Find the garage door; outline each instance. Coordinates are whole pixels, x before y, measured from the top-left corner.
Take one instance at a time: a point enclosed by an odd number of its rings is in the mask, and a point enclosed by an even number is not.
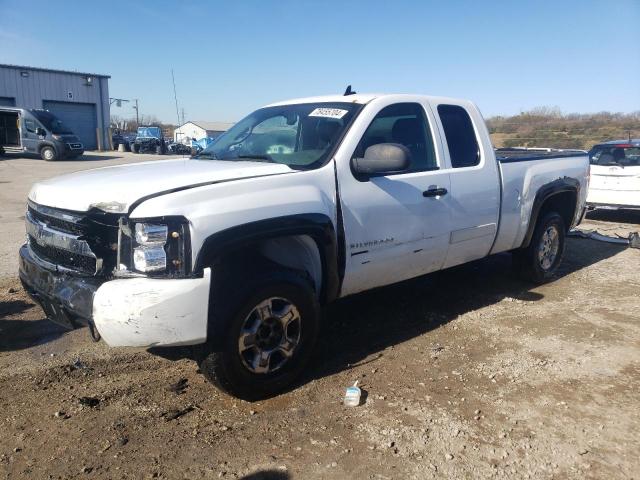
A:
[[[15,98],[9,97],[0,97],[0,106],[4,106],[13,107],[15,106]]]
[[[85,150],[95,150],[97,147],[96,133],[97,123],[96,109],[95,104],[88,104],[65,102],[49,101],[43,100],[43,108],[51,112],[56,116],[77,135],[84,146]]]

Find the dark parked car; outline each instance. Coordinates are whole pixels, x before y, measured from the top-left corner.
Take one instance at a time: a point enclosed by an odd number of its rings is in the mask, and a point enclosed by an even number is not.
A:
[[[156,126],[146,126],[144,127],[139,127],[135,139],[131,145],[131,151],[135,153],[143,153],[150,152],[158,154],[166,154],[166,144],[160,127]]]

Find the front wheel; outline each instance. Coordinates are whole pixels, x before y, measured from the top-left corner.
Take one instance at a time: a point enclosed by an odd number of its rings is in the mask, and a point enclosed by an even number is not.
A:
[[[199,356],[200,369],[208,380],[234,396],[251,401],[266,398],[282,392],[296,380],[308,362],[319,331],[320,321],[319,307],[313,288],[308,280],[294,271],[283,270],[258,274],[250,281],[238,288],[235,294],[220,296],[220,292],[213,292],[212,310],[218,314],[210,314],[209,322],[216,322],[213,326],[214,335],[222,335],[218,348],[203,346]]]
[[[514,266],[519,274],[523,279],[537,283],[543,283],[549,281],[554,275],[563,258],[564,254],[566,235],[566,231],[563,218],[557,212],[550,212],[539,220],[534,231],[530,244],[527,248],[516,251],[513,255]]]
[[[54,148],[50,146],[46,146],[41,149],[40,154],[41,152],[41,158],[46,161],[53,161],[57,160],[58,157],[56,152]]]

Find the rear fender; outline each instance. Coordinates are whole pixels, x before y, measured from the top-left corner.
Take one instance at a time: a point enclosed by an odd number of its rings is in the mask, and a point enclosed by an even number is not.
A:
[[[526,249],[530,244],[531,240],[541,212],[546,202],[556,195],[567,192],[575,194],[575,204],[572,208],[572,213],[571,218],[573,223],[577,216],[576,208],[577,210],[580,190],[580,182],[573,178],[565,177],[560,178],[541,186],[536,195],[533,204],[530,218],[528,228],[521,247]],[[570,228],[570,223],[565,227]]]

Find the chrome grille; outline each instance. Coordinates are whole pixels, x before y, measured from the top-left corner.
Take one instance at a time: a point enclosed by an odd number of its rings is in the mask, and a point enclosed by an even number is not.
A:
[[[25,217],[26,229],[31,250],[38,257],[45,261],[60,267],[91,275],[96,274],[101,266],[101,261],[96,257],[89,244],[83,237],[85,229],[82,223],[82,216],[30,203]]]

